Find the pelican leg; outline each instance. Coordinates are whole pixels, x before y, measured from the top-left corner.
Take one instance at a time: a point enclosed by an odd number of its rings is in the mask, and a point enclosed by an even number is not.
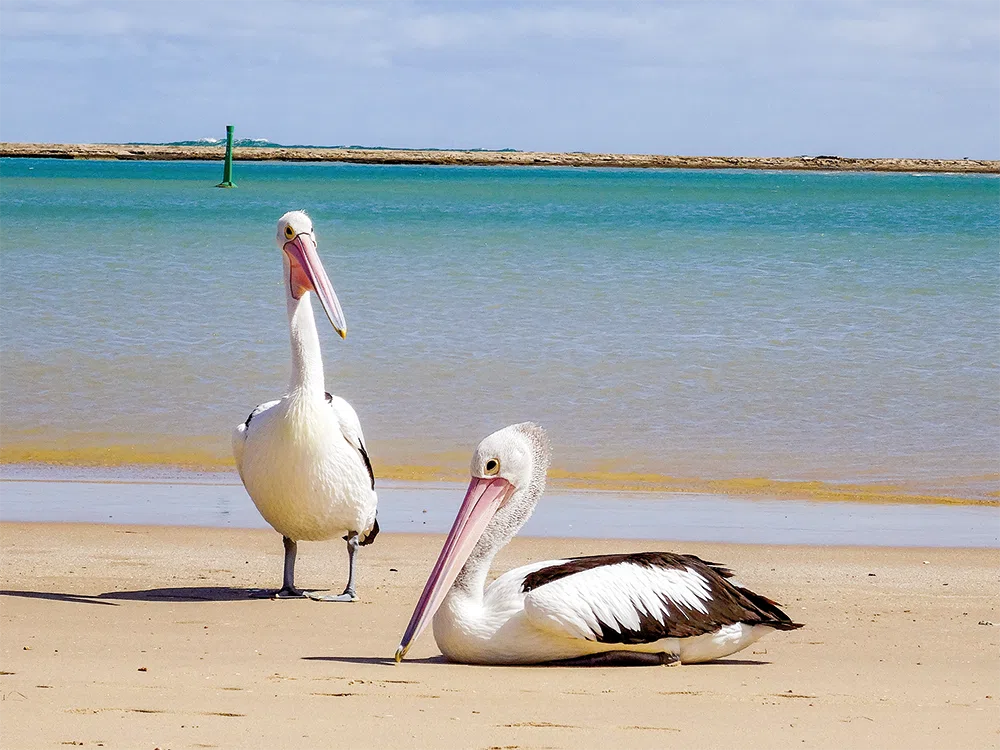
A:
[[[665,652],[654,653],[623,651],[609,651],[590,655],[546,662],[543,664],[551,666],[592,667],[627,666],[674,666],[680,664],[680,659],[677,654]]]
[[[340,595],[335,595],[323,594],[319,592],[305,592],[306,597],[319,601],[344,602],[353,602],[357,600],[355,585],[356,554],[360,545],[357,532],[349,532],[347,539],[347,543],[349,559],[349,575],[347,584],[344,592]]]
[[[290,598],[300,598],[305,596],[304,592],[294,586],[294,569],[297,552],[297,543],[287,537],[283,537],[283,543],[285,555],[284,560],[283,583],[282,588],[273,594],[273,598],[279,599]]]

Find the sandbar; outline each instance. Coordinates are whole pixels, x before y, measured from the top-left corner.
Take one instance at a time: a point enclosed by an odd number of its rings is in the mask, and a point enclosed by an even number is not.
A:
[[[261,147],[243,146],[233,148],[233,161],[332,162],[397,165],[512,166],[593,167],[681,169],[736,169],[769,170],[984,173],[1000,174],[1000,160],[905,158],[858,158],[833,155],[769,156],[700,156],[566,152],[410,149],[338,147]],[[68,144],[0,142],[0,157],[124,160],[223,160],[225,149],[220,145],[192,146],[153,144]]]

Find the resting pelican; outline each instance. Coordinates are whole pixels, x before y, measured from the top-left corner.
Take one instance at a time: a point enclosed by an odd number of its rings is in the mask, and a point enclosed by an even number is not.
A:
[[[717,659],[740,651],[770,631],[800,628],[774,602],[728,580],[732,572],[691,555],[656,552],[610,555],[538,562],[503,573],[483,592],[487,573],[494,555],[509,542],[528,519],[544,489],[550,451],[544,431],[533,423],[520,423],[497,431],[480,442],[471,461],[472,479],[456,519],[395,654],[398,663],[432,617],[436,644],[450,661],[479,664],[635,665],[693,663]]]
[[[312,222],[303,211],[292,211],[282,216],[277,225],[277,243],[283,254],[284,276],[292,355],[292,374],[288,393],[280,399],[259,405],[233,433],[233,449],[239,473],[247,491],[262,516],[283,538],[285,556],[283,583],[275,598],[309,597],[326,601],[356,601],[355,562],[358,546],[370,544],[377,534],[375,479],[357,415],[348,402],[325,391],[322,357],[309,292],[315,292],[336,332],[346,338],[346,325],[341,307],[319,257]],[[346,588],[339,596],[300,591],[293,583],[298,540],[325,540],[341,535],[348,541],[349,573]]]

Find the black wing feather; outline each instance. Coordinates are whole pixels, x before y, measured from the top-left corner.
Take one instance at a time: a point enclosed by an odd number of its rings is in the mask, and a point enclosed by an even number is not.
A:
[[[379,532],[380,529],[376,515],[372,529],[365,538],[365,541],[360,542],[360,546],[366,546],[373,543]]]
[[[375,490],[375,477],[372,465],[368,454],[363,443],[360,443],[360,452],[371,479],[371,489]]]
[[[245,428],[248,428],[250,423],[254,416],[258,414],[263,410],[264,404],[261,404],[256,407],[248,416],[244,423]]]
[[[602,566],[626,563],[652,568],[693,569],[709,583],[711,597],[707,614],[664,598],[664,611],[680,610],[684,617],[670,618],[665,622],[643,611],[638,611],[639,627],[635,630],[623,626],[619,623],[607,623],[597,620],[602,630],[595,638],[598,642],[630,644],[646,643],[669,637],[688,637],[713,632],[723,626],[738,622],[767,625],[780,630],[792,630],[803,626],[795,622],[770,599],[728,581],[733,572],[719,564],[702,560],[696,556],[663,552],[638,553],[581,557],[528,573],[521,585],[525,593],[568,576]]]
[[[345,440],[354,447],[358,447],[362,458],[370,477],[371,483],[371,489],[375,490],[375,477],[371,461],[363,442],[359,438],[359,446],[354,446],[345,435]],[[329,392],[325,392],[325,397],[327,402],[332,404],[333,396]]]

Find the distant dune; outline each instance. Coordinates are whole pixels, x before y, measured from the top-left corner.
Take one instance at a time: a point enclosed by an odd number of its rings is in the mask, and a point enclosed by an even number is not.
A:
[[[1000,160],[888,158],[854,158],[835,156],[748,157],[652,155],[526,152],[522,151],[440,150],[292,147],[235,147],[234,159],[238,161],[338,162],[374,164],[555,166],[588,167],[849,171],[1000,173]],[[224,155],[224,145],[62,144],[0,143],[0,157],[129,160],[221,160]]]

